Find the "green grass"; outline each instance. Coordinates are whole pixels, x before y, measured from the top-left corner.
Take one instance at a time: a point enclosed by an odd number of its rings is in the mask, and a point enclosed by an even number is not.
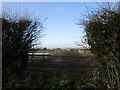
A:
[[[75,88],[73,89],[78,90],[82,88],[94,88],[95,85],[93,83],[95,82],[92,82],[93,77],[92,76],[92,72],[90,71],[79,70],[77,69],[71,70],[73,69],[65,70],[61,70],[63,69],[57,70],[43,70],[45,69],[37,71],[32,71],[32,70],[30,71],[26,70],[25,73],[24,73],[19,76],[18,75],[13,73],[9,73],[7,77],[8,77],[8,80],[4,82],[4,84],[3,88],[21,88],[19,87],[24,88],[46,88],[59,90],[63,89],[61,90],[68,90],[72,88]],[[73,50],[58,50],[57,52],[54,50],[38,51],[33,52],[36,53],[44,53],[42,52],[51,53],[62,53],[67,54],[69,52],[76,53],[74,54],[79,54],[85,56],[90,56],[91,54],[89,50],[75,50],[71,49]]]
[[[63,50],[40,50],[36,51],[32,51],[32,53],[61,53],[65,51]]]
[[[80,90],[82,88],[94,88],[95,86],[93,80],[92,82],[93,77],[92,76],[92,72],[88,70],[83,70],[73,69],[75,70],[70,69],[62,70],[63,69],[56,70],[52,70],[44,69],[46,70],[42,69],[44,70],[40,70],[38,71],[34,70],[28,71],[28,70],[20,76],[19,76],[15,74],[11,74],[11,73],[6,77],[9,77],[7,81],[5,82],[4,83],[4,87],[9,88],[21,88],[19,87],[26,88],[47,88],[51,89],[51,90],[55,88],[57,90],[71,90],[69,89],[74,88],[76,90]],[[66,53],[68,54],[70,52],[78,54],[85,56],[85,55],[87,56],[91,55],[90,51],[88,50],[82,51],[84,50],[69,50],[71,51],[65,50],[61,50],[58,52],[62,53],[66,54]],[[46,53],[51,53],[55,52],[55,50],[51,50]],[[41,52],[43,53],[43,51],[36,51],[36,53]],[[103,87],[101,86],[99,85],[99,87]]]
[[[83,56],[92,56],[93,54],[89,51],[91,50],[78,50],[79,54]]]
[[[91,50],[82,50],[78,49],[80,50],[74,49],[70,49],[72,50],[66,49],[64,50],[44,50],[32,51],[34,53],[48,53],[59,54],[63,54],[72,53],[78,55],[78,54],[82,56],[92,56],[93,54],[89,51]]]

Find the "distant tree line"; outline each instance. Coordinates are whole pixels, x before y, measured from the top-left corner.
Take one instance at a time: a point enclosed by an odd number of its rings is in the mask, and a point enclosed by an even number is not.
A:
[[[101,7],[96,10],[89,10],[88,17],[87,19],[82,21],[82,24],[85,28],[86,35],[86,39],[91,48],[90,49],[92,53],[93,53],[95,57],[94,66],[94,74],[93,72],[94,80],[95,80],[94,83],[96,86],[100,84],[101,84],[102,87],[113,88],[120,88],[120,14],[117,6],[118,4],[114,7],[110,6],[108,2],[108,5],[104,6],[99,6]],[[81,26],[81,23],[80,24]]]

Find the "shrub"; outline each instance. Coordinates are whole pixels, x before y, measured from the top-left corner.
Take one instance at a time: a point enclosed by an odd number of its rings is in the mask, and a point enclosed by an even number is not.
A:
[[[110,88],[120,88],[120,83],[119,85],[120,79],[120,45],[119,46],[120,40],[120,13],[119,15],[118,10],[116,10],[109,6],[110,7],[106,7],[107,6],[103,7],[99,7],[101,8],[96,10],[98,11],[91,11],[91,14],[89,14],[88,18],[82,22],[82,26],[83,24],[85,27],[86,36],[88,43],[89,44],[91,48],[90,47],[91,52],[95,55],[96,58],[95,63],[94,67],[95,66],[94,70],[95,70],[93,75],[94,75],[95,82],[96,85],[102,83],[103,83],[105,87]]]

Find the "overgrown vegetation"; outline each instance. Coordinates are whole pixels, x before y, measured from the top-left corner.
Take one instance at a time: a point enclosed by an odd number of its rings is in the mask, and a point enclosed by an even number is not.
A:
[[[4,9],[2,13],[2,45],[2,63],[3,83],[3,87],[4,89],[4,85],[9,82],[11,76],[15,74],[19,77],[20,76],[21,76],[25,69],[26,69],[28,61],[28,51],[29,53],[31,46],[32,48],[32,43],[35,43],[35,41],[40,35],[41,37],[41,31],[42,31],[44,27],[43,28],[43,23],[38,19],[30,18],[29,16],[25,15],[19,14],[16,12],[10,12],[5,9]]]
[[[91,78],[92,80],[91,76],[92,77],[89,71],[81,71],[73,70],[69,71],[57,70],[50,70],[44,71],[44,70],[42,71],[26,71],[22,76],[24,77],[18,77],[16,74],[10,75],[8,83],[5,83],[5,86],[9,88],[34,88],[51,89],[56,89],[60,90],[58,89],[69,90],[74,89],[74,90],[78,89],[78,90],[82,88],[86,88],[90,87],[88,88],[94,87],[92,83],[91,85]],[[17,78],[14,78],[15,77]]]
[[[77,66],[79,61],[79,60],[73,57],[73,59],[71,55],[76,55],[87,56],[87,58],[91,58],[95,57],[94,61],[93,72],[86,70],[69,69],[51,70],[43,70],[45,69],[38,71],[32,71],[33,67],[30,71],[30,69],[26,69],[28,62],[28,54],[26,53],[30,52],[30,49],[32,45],[37,39],[41,33],[42,30],[44,29],[43,24],[40,20],[36,19],[32,19],[28,16],[20,15],[17,13],[13,13],[8,14],[8,12],[4,11],[3,10],[2,23],[2,54],[3,60],[2,58],[3,63],[2,66],[3,66],[2,70],[3,74],[3,88],[38,88],[63,89],[67,89],[69,90],[85,88],[116,88],[120,89],[120,44],[119,46],[120,40],[120,14],[118,13],[118,9],[117,7],[113,9],[111,6],[107,6],[109,7],[101,7],[96,11],[89,11],[92,13],[89,13],[88,18],[81,23],[85,26],[86,37],[86,41],[87,39],[91,51],[87,50],[79,50],[75,49],[65,50],[58,49],[57,51],[53,50],[48,50],[45,47],[43,51],[36,51],[39,52],[48,52],[52,53],[63,54],[67,56],[71,56],[71,57],[67,57],[68,62],[70,62],[70,59],[76,63],[71,62],[72,66]],[[47,61],[51,60],[47,57],[43,57],[41,62],[39,58],[39,63],[37,63],[38,64]],[[81,64],[86,68],[90,67],[86,63],[84,66],[82,61]],[[50,63],[46,62],[48,66],[52,65],[55,63]],[[61,62],[61,63],[69,66],[70,67],[66,62]],[[37,60],[36,59],[35,63],[31,63],[36,65],[36,64]],[[79,58],[80,60],[84,58]],[[45,63],[42,65],[45,66]],[[90,64],[90,60],[88,63]],[[39,69],[39,64],[38,67]]]
[[[82,25],[84,25],[86,34],[86,39],[91,48],[90,49],[92,53],[93,53],[95,57],[94,66],[94,70],[93,75],[94,81],[96,86],[101,83],[102,84],[103,82],[104,87],[111,88],[120,88],[120,15],[117,6],[113,7],[109,5],[108,6],[106,5],[107,6],[102,6],[96,10],[93,10],[89,12],[88,17],[86,20],[83,20]]]

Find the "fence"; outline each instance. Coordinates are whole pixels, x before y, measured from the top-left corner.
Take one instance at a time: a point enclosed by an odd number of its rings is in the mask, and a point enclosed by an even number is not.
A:
[[[31,55],[30,54],[29,59],[28,69],[33,70],[46,70],[50,69],[48,70],[64,69],[83,69],[87,70],[90,69],[90,62],[89,58],[81,56],[76,56],[62,55],[52,55],[54,56],[50,55]]]

